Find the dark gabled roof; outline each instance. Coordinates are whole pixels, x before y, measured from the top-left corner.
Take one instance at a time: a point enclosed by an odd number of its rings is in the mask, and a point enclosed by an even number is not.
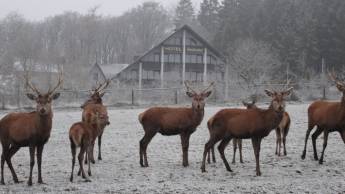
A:
[[[153,50],[159,48],[165,42],[170,38],[176,34],[183,30],[185,30],[192,34],[194,36],[201,41],[201,43],[205,45],[220,59],[224,62],[225,62],[225,57],[220,53],[212,46],[202,37],[197,33],[189,26],[187,25],[185,25],[177,29],[171,34],[166,38],[163,40],[158,44],[151,49],[146,52],[141,56],[139,57],[132,63],[127,67],[121,71],[124,71],[131,67],[133,65],[138,63],[139,62]],[[112,78],[112,79],[116,77],[116,76]]]

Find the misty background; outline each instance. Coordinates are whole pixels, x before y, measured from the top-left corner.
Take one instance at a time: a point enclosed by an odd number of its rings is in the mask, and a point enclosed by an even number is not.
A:
[[[245,95],[251,94],[252,87],[268,84],[290,82],[295,85],[296,91],[301,90],[306,99],[320,98],[325,91],[325,87],[330,85],[326,75],[327,71],[335,70],[340,77],[344,70],[345,48],[345,1],[339,0],[328,1],[318,0],[207,0],[193,1],[189,0],[145,1],[140,0],[132,1],[68,1],[27,1],[15,0],[13,1],[0,1],[0,93],[8,95],[20,94],[17,88],[18,82],[18,69],[29,70],[36,64],[57,64],[63,66],[64,72],[64,88],[78,90],[89,89],[85,82],[88,77],[88,72],[94,63],[105,64],[130,64],[135,56],[140,56],[177,28],[185,24],[189,25],[208,41],[226,57],[230,75],[226,81],[235,85],[240,82],[248,91]],[[231,91],[235,93],[241,91]]]

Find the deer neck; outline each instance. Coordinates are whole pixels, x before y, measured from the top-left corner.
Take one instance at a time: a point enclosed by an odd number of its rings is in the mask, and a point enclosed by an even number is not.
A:
[[[197,125],[199,125],[203,119],[204,115],[204,108],[202,109],[197,109],[193,107],[191,108],[192,110],[191,109],[192,113],[192,120],[196,122],[194,123]]]
[[[36,114],[36,124],[37,128],[45,131],[48,130],[50,131],[52,127],[52,121],[53,113],[51,112],[45,115],[41,115],[37,113]]]
[[[281,121],[283,117],[284,111],[278,111],[274,110],[273,105],[272,107],[272,103],[267,110],[265,112],[264,116],[265,124],[269,126],[265,127],[269,130],[271,130],[277,127]]]

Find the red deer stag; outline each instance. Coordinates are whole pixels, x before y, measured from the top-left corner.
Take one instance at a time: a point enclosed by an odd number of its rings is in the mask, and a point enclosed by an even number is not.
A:
[[[328,133],[337,131],[339,132],[345,144],[345,83],[336,79],[335,73],[329,73],[331,80],[335,82],[337,89],[343,94],[342,98],[340,102],[329,102],[320,100],[314,102],[309,106],[308,111],[308,129],[306,133],[304,150],[303,151],[301,158],[305,160],[306,153],[307,143],[311,130],[317,125],[316,131],[312,134],[312,140],[314,155],[314,159],[318,161],[318,156],[316,148],[316,140],[319,135],[324,131],[324,136],[323,149],[318,163],[323,164],[324,153],[327,146],[328,137]]]
[[[4,179],[4,162],[6,161],[11,171],[14,182],[19,183],[18,179],[11,162],[11,159],[16,152],[22,147],[29,147],[30,155],[30,173],[28,183],[30,187],[32,184],[32,172],[35,161],[35,152],[37,148],[38,177],[38,183],[43,183],[41,172],[41,165],[43,148],[49,139],[51,133],[53,113],[52,108],[52,101],[57,99],[60,95],[60,93],[54,92],[59,88],[62,83],[62,72],[60,72],[58,82],[54,89],[50,89],[46,94],[42,94],[37,88],[33,86],[29,80],[29,74],[26,75],[26,86],[30,88],[35,94],[29,93],[26,94],[30,100],[36,101],[36,111],[28,113],[10,113],[0,120],[0,140],[2,145],[1,168],[1,184],[5,184]]]
[[[212,122],[210,126],[210,139],[205,145],[202,164],[201,168],[202,172],[206,172],[205,165],[206,156],[210,148],[219,141],[222,140],[218,148],[221,157],[228,171],[232,171],[224,155],[224,151],[230,140],[234,138],[241,139],[247,139],[251,137],[256,161],[256,175],[261,177],[261,173],[259,163],[259,159],[261,140],[269,134],[273,129],[277,128],[283,117],[285,110],[285,102],[284,98],[290,94],[293,88],[290,88],[282,92],[280,92],[265,90],[266,94],[272,98],[271,103],[268,109],[224,109],[215,114]]]
[[[186,81],[185,85],[187,89],[186,93],[188,97],[192,98],[192,108],[180,108],[158,107],[151,108],[147,110],[139,115],[139,121],[143,127],[145,133],[144,137],[140,141],[140,165],[143,167],[148,167],[147,155],[146,151],[148,145],[157,132],[161,134],[167,136],[176,135],[180,135],[181,139],[183,155],[183,165],[184,167],[188,166],[188,154],[189,140],[191,135],[196,129],[202,121],[204,116],[204,112],[205,100],[212,92],[208,90],[213,86],[213,82],[205,89],[199,93],[192,89]]]
[[[90,112],[99,112],[101,117],[102,116],[108,119],[108,115],[106,107],[103,104],[102,97],[104,96],[105,92],[104,90],[109,86],[110,82],[110,80],[106,80],[105,82],[101,84],[96,88],[93,89],[91,93],[90,97],[81,107],[83,110],[82,116],[82,120],[84,121],[88,120],[88,116]],[[109,123],[111,122],[107,121],[106,125],[101,125],[103,126],[99,129],[94,129],[99,131],[98,136],[98,146],[99,150],[98,155],[98,160],[102,160],[101,151],[101,145],[102,137],[104,130],[105,126],[111,124]],[[90,160],[92,163],[96,163],[95,162],[93,153],[95,141],[92,144],[92,151],[89,157],[91,157]],[[87,160],[84,161],[87,162]]]
[[[91,172],[90,161],[91,157],[88,156],[92,154],[92,144],[98,136],[99,132],[97,129],[104,127],[104,123],[108,122],[108,118],[104,117],[100,117],[100,114],[92,112],[88,117],[89,121],[78,122],[72,125],[69,132],[69,136],[71,148],[72,158],[72,170],[70,178],[70,181],[73,182],[73,175],[75,163],[76,149],[78,147],[80,147],[80,151],[78,156],[79,166],[80,166],[79,170],[78,175],[82,175],[82,176],[87,182],[91,181],[85,176],[83,165],[84,153],[88,162],[88,173],[91,177]]]

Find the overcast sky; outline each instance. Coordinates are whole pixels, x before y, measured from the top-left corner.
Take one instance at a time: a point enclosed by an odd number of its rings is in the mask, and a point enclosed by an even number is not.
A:
[[[65,11],[76,11],[81,13],[85,13],[91,8],[96,6],[100,6],[98,12],[104,15],[113,15],[117,16],[134,7],[148,0],[0,0],[0,20],[9,13],[14,11],[19,13],[28,19],[33,20],[40,20],[48,16],[51,16],[62,13]],[[172,7],[177,5],[178,0],[153,0],[159,2],[163,5],[168,9],[171,9]],[[198,10],[199,5],[202,0],[192,0],[194,5]]]

